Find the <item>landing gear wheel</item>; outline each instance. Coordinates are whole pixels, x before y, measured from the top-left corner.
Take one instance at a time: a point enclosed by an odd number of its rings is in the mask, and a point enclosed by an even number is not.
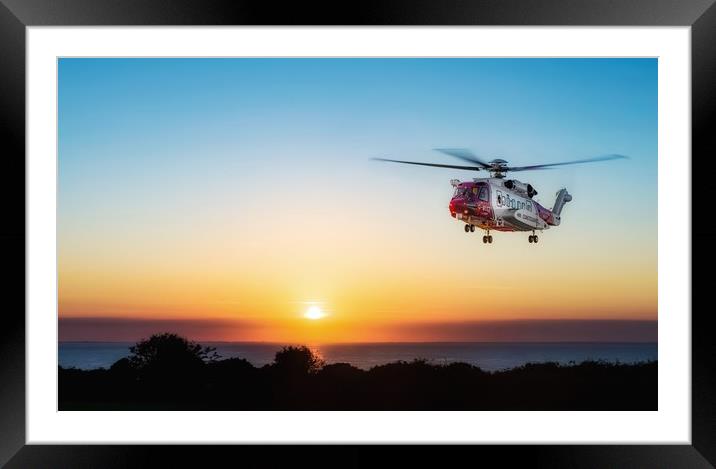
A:
[[[488,243],[490,243],[491,244],[493,240],[493,237],[490,235],[487,236]]]
[[[533,243],[534,242],[534,238],[533,235],[529,235],[528,239],[529,241],[529,243]]]
[[[475,226],[471,224],[470,226],[469,224],[469,230],[470,232],[474,232],[475,230]]]
[[[538,236],[536,235],[533,236],[534,241],[532,242],[537,243],[538,241]]]
[[[470,225],[465,224],[467,225],[464,226],[464,230],[466,233],[470,232]]]
[[[486,243],[484,244],[488,243],[488,236],[483,236],[483,243]]]

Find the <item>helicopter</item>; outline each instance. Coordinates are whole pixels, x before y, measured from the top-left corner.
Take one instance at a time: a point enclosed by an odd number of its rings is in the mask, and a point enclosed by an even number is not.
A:
[[[530,184],[514,179],[506,179],[507,174],[511,172],[549,169],[559,166],[629,158],[623,155],[612,154],[577,160],[554,163],[523,166],[510,166],[506,160],[498,158],[486,162],[465,148],[437,148],[436,151],[463,160],[471,165],[456,165],[418,162],[380,158],[372,158],[375,160],[398,163],[473,171],[486,171],[491,177],[475,178],[470,181],[450,180],[454,192],[449,204],[450,216],[464,224],[464,232],[469,233],[474,232],[476,228],[482,229],[485,233],[482,239],[484,244],[491,244],[493,240],[490,230],[505,232],[532,232],[528,237],[529,243],[538,243],[539,239],[537,233],[561,224],[561,215],[564,205],[572,200],[572,196],[564,187],[557,192],[555,201],[551,210],[546,208],[532,198],[539,192]]]

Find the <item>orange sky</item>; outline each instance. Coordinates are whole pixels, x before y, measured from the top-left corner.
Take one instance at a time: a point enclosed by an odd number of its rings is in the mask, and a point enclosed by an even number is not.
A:
[[[389,222],[380,220],[344,231],[331,226],[331,218],[319,217],[290,235],[267,229],[262,219],[241,227],[227,223],[226,229],[171,234],[161,232],[142,238],[103,234],[113,249],[88,238],[86,243],[64,239],[60,248],[59,305],[60,317],[89,317],[228,320],[251,325],[243,333],[232,327],[234,337],[223,333],[215,339],[319,341],[424,340],[425,333],[401,332],[400,325],[522,319],[656,319],[657,285],[655,259],[628,252],[618,255],[625,248],[607,240],[586,249],[577,249],[569,227],[545,238],[536,249],[517,234],[498,235],[499,242],[485,247],[446,216],[435,229],[442,237],[429,239],[419,232],[396,236]],[[302,317],[311,305],[318,305],[327,315],[316,322]]]

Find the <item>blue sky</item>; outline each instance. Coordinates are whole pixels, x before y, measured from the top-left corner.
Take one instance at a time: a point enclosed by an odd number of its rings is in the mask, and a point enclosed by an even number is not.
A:
[[[220,231],[246,242],[247,230],[259,238],[266,232],[297,229],[297,223],[325,231],[339,226],[346,243],[396,243],[424,257],[422,266],[435,266],[438,272],[448,271],[455,262],[521,263],[526,255],[532,265],[550,265],[542,276],[546,285],[559,279],[575,263],[589,271],[649,272],[648,290],[656,296],[657,161],[657,59],[66,59],[59,59],[59,214],[60,252],[70,273],[91,258],[109,271],[123,262],[108,256],[107,251],[121,251],[131,260],[134,245],[148,252],[171,241],[196,262],[219,262],[207,253],[194,253]],[[575,198],[563,211],[563,225],[544,234],[537,251],[520,235],[503,234],[487,252],[476,237],[468,239],[447,211],[452,178],[470,179],[476,174],[454,170],[406,166],[371,161],[377,157],[460,164],[431,149],[439,147],[466,147],[487,159],[502,158],[515,165],[549,163],[613,153],[628,155],[631,159],[515,174],[538,189],[537,200],[550,208],[557,190],[566,186]]]
[[[367,158],[378,156],[440,161],[446,158],[431,151],[435,146],[468,147],[480,155],[502,157],[515,164],[558,161],[609,153],[625,153],[634,159],[622,168],[612,164],[567,169],[584,176],[605,171],[618,181],[637,179],[646,183],[644,197],[653,198],[656,184],[657,59],[60,59],[59,94],[61,180],[79,188],[87,183],[82,171],[111,172],[113,177],[146,175],[153,184],[162,184],[160,175],[171,165],[177,172],[198,170],[234,182],[236,174],[227,169],[246,164],[276,164],[275,176],[286,177],[288,168],[339,176],[357,167],[368,173]],[[395,168],[399,172],[444,178],[452,176],[449,171]],[[563,170],[558,176],[537,174],[523,176],[555,182],[565,177]],[[342,162],[336,173],[321,167],[327,158]],[[260,161],[241,161],[246,156]]]

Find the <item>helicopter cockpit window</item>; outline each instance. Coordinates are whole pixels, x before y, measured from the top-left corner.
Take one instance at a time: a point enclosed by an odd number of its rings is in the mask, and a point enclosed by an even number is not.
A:
[[[487,188],[483,186],[483,187],[480,188],[479,197],[478,195],[479,200],[484,201],[488,201],[488,192]]]
[[[465,197],[469,192],[465,187],[456,187],[453,197]]]

